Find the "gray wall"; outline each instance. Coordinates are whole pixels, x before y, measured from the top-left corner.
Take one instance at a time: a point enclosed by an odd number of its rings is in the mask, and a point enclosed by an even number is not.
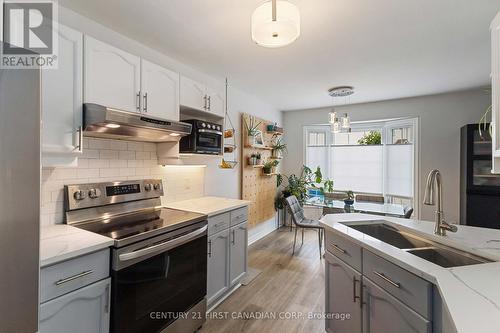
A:
[[[482,89],[471,90],[442,94],[344,106],[336,108],[340,113],[347,112],[353,121],[379,120],[383,119],[405,117],[419,117],[419,184],[418,188],[419,196],[418,202],[420,213],[420,218],[427,220],[434,220],[434,207],[421,205],[425,182],[427,174],[432,168],[437,168],[443,173],[444,191],[444,204],[445,218],[453,222],[459,222],[460,160],[460,128],[464,125],[470,123],[477,123],[487,107],[491,102],[491,97]],[[328,117],[329,108],[282,112],[289,153],[284,160],[284,172],[288,174],[298,172],[303,164],[303,126],[314,124],[326,124]]]

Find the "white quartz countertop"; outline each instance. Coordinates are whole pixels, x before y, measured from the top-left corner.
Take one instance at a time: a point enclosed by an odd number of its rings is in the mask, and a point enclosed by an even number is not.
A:
[[[53,264],[89,253],[94,252],[112,246],[114,242],[113,239],[91,232],[64,224],[56,224],[58,225],[42,226],[40,230],[40,267],[48,266]]]
[[[233,199],[220,197],[208,196],[204,196],[204,197],[174,202],[166,204],[165,207],[170,208],[182,210],[190,211],[207,215],[212,216],[228,211],[232,210],[249,205],[252,202],[245,200]]]
[[[363,214],[333,214],[322,217],[321,224],[327,229],[345,236],[374,253],[435,284],[438,288],[444,303],[458,332],[471,333],[500,332],[500,262],[495,262],[461,267],[445,268],[434,264],[348,227],[349,222],[376,221],[395,225],[438,243],[465,251],[496,261],[500,261],[500,230],[481,228],[459,225],[456,233],[448,232],[446,237],[433,235],[434,222],[378,216]]]

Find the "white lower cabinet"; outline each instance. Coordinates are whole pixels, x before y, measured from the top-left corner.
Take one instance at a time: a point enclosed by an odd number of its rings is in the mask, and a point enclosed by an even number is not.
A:
[[[448,332],[451,328],[446,314],[441,314],[443,310],[439,302],[434,301],[433,293],[437,292],[431,283],[387,260],[363,248],[348,238],[337,233],[326,230],[325,275],[325,328],[328,333],[396,333],[408,332],[417,333]]]
[[[110,291],[111,287],[109,275],[110,259],[110,252],[108,248],[78,257],[69,259],[49,266],[45,266],[40,269],[40,298],[39,333],[109,333],[110,318]]]
[[[110,306],[110,280],[109,278],[64,295],[44,303],[40,306],[40,314],[39,333],[65,333],[69,332],[76,333],[105,333],[109,332]]]
[[[363,277],[364,309],[363,333],[398,333],[403,332],[430,333],[432,330],[431,322],[421,316],[380,287]]]
[[[209,230],[207,257],[207,302],[209,307],[235,289],[235,288],[247,272],[247,251],[248,241],[247,218],[248,214],[246,208],[241,208],[212,217],[208,218]],[[236,225],[230,226],[230,221],[240,221],[240,216],[244,217],[242,221]]]
[[[229,268],[230,275],[230,279],[231,286],[235,284],[246,274],[247,268],[247,258],[248,236],[248,232],[247,223],[245,222],[231,228],[230,231],[230,236],[231,240],[230,245],[230,270]]]
[[[208,303],[216,299],[228,290],[229,286],[228,267],[229,269],[229,230],[226,230],[209,237],[208,241],[207,284],[207,299]]]
[[[325,254],[325,279],[326,283],[325,296],[325,312],[332,315],[325,319],[325,327],[327,332],[332,333],[342,332],[357,333],[362,333],[362,311],[360,295],[361,291],[361,274],[339,259],[327,252]]]

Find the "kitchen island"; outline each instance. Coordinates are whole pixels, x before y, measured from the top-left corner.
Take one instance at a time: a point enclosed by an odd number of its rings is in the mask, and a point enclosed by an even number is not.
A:
[[[500,272],[500,247],[500,230],[486,229],[460,225],[456,233],[449,232],[446,236],[438,236],[433,234],[434,222],[376,216],[364,214],[333,214],[324,216],[321,221],[327,233],[326,248],[333,245],[328,243],[328,233],[335,237],[343,239],[363,250],[363,265],[366,265],[366,258],[373,255],[381,260],[386,261],[432,284],[434,292],[434,309],[430,305],[431,311],[438,309],[436,302],[437,298],[442,309],[438,319],[434,312],[434,320],[429,319],[430,327],[439,321],[438,331],[434,325],[435,332],[498,332],[500,328],[500,287],[499,282]],[[481,263],[473,265],[445,268],[428,261],[397,247],[388,244],[376,238],[350,227],[358,223],[383,224],[394,227],[435,243],[467,252],[486,259],[491,262]],[[405,289],[393,281],[389,281],[398,288]],[[418,299],[422,295],[412,294],[413,299]],[[364,323],[368,320],[365,314]],[[385,274],[381,279],[387,278]],[[372,272],[362,272],[368,274]],[[365,278],[363,274],[363,283]]]

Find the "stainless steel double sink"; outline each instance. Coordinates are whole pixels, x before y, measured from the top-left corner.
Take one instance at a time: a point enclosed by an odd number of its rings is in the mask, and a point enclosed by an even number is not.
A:
[[[375,222],[365,223],[367,222],[351,223],[343,223],[347,226],[400,249],[445,268],[471,265],[492,262],[490,260],[456,249],[436,243],[432,241],[400,229],[388,224]]]

